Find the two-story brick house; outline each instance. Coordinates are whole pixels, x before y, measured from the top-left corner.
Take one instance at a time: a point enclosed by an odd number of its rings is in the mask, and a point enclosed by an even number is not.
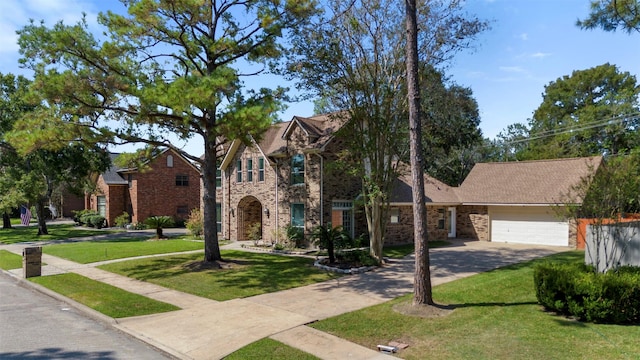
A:
[[[114,164],[106,171],[98,176],[96,191],[91,194],[87,194],[85,198],[85,208],[95,210],[105,217],[109,226],[114,226],[116,217],[126,212],[129,214],[132,223],[142,222],[150,216],[170,216],[176,219],[186,219],[191,210],[200,206],[200,170],[178,153],[169,149],[164,149],[146,164],[145,169],[131,168],[121,168]],[[111,154],[113,161],[119,154]]]

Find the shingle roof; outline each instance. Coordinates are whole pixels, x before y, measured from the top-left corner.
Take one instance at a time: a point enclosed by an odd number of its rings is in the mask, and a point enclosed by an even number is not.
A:
[[[123,178],[119,172],[119,171],[123,170],[114,163],[115,159],[121,154],[118,153],[110,153],[111,165],[105,172],[101,174],[104,180],[107,185],[127,185],[128,181],[124,178]]]
[[[556,204],[563,203],[572,186],[576,185],[581,179],[596,171],[602,162],[602,156],[595,157],[512,162],[480,163],[475,165],[460,187],[456,189],[458,196],[463,203],[504,204]]]
[[[426,174],[424,175],[425,197],[425,203],[458,203],[460,202],[454,189],[451,187]],[[399,168],[400,175],[393,185],[390,200],[393,203],[411,203],[413,198],[412,193],[412,179],[409,165],[401,164]]]

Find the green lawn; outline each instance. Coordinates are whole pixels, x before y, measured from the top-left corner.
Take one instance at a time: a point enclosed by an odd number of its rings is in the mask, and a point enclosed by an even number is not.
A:
[[[142,259],[120,262],[99,266],[102,269],[137,279],[150,282],[170,288],[219,301],[245,297],[278,291],[324,281],[341,276],[338,274],[321,271],[313,266],[313,259],[299,257],[283,256],[261,253],[252,253],[239,251],[223,250],[222,256],[231,269],[209,269],[200,267],[203,254],[190,254]]]
[[[230,360],[239,359],[237,360],[252,359],[270,360],[273,359],[310,360],[319,359],[312,355],[284,344],[273,339],[265,338],[249,345],[225,357],[225,360]]]
[[[410,295],[382,304],[314,323],[310,326],[374,349],[376,345],[397,341],[409,344],[409,348],[401,351],[398,356],[408,359],[424,359],[427,353],[429,359],[634,359],[640,358],[640,326],[623,326],[588,324],[547,313],[537,303],[533,286],[533,264],[537,261],[504,268],[434,287],[434,298],[437,303],[451,305],[456,309],[449,315],[441,318],[423,319],[401,315],[392,309],[394,304],[410,301]],[[584,252],[575,251],[556,255],[550,258],[557,261],[583,261]]]
[[[202,241],[193,241],[186,239],[150,240],[146,238],[128,238],[126,239],[70,243],[63,244],[49,245],[43,247],[43,252],[47,254],[63,258],[83,264],[101,261],[148,255],[197,250],[204,250],[204,245]]]
[[[92,236],[109,233],[114,231],[96,230],[78,228],[71,224],[57,224],[47,225],[49,235],[37,235],[38,229],[33,222],[32,225],[28,227],[15,227],[11,229],[0,229],[0,243],[9,244],[24,242],[56,240],[74,238],[79,237]]]
[[[6,250],[0,250],[0,269],[9,270],[22,268],[22,256],[12,253]]]
[[[67,273],[58,275],[28,278],[30,281],[39,284],[113,318],[120,318],[145,315],[178,310],[179,308],[173,305],[161,302],[136,294],[131,293],[104,283],[93,280],[74,273]]]

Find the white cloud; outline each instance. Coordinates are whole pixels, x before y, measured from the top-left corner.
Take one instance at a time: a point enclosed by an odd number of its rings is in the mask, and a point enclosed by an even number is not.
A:
[[[534,58],[541,58],[539,59],[545,58],[552,55],[551,53],[536,52],[536,53],[531,54],[530,56]]]
[[[526,41],[528,40],[528,35],[527,33],[523,33],[518,36],[521,40]]]
[[[517,66],[500,66],[499,69],[504,72],[515,73],[523,73],[527,72],[521,67]]]

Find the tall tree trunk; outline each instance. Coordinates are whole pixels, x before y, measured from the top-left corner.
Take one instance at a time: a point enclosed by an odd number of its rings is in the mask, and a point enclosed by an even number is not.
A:
[[[44,197],[41,197],[36,203],[36,211],[38,227],[38,231],[37,236],[44,235],[48,235],[48,231],[46,223],[45,214],[45,201],[48,200]]]
[[[203,228],[205,251],[204,262],[210,262],[218,260],[222,260],[218,240],[217,228],[216,189],[217,152],[215,136],[204,137],[205,148],[204,163],[202,169],[203,193]]]
[[[406,56],[408,91],[410,138],[410,147],[414,220],[415,264],[413,305],[433,304],[432,291],[429,263],[429,253],[427,241],[426,210],[424,202],[425,194],[424,190],[423,157],[421,135],[420,93],[418,75],[417,21],[416,0],[405,0],[406,10],[406,29],[407,33]]]
[[[370,240],[370,255],[382,263],[383,261],[383,252],[384,236],[383,219],[381,218],[383,201],[377,194],[370,194],[371,196],[366,207],[366,214],[368,225]]]
[[[9,214],[5,211],[4,213],[3,211],[3,229],[11,229],[12,227]]]

